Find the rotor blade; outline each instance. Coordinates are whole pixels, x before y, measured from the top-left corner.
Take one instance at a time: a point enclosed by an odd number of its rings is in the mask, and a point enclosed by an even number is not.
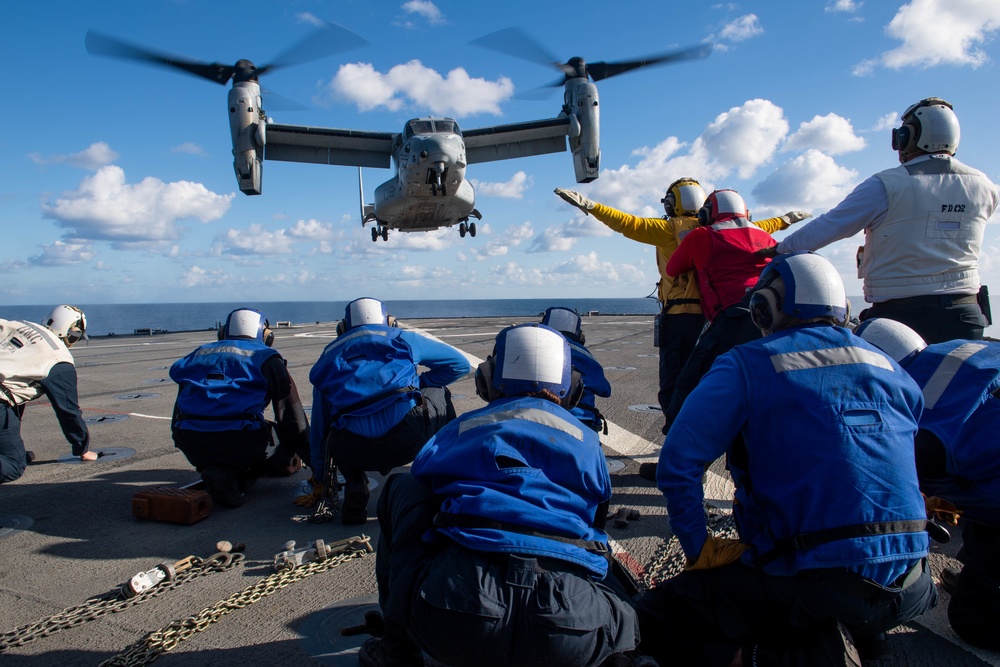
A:
[[[561,69],[561,63],[547,49],[534,39],[518,28],[512,27],[497,31],[476,39],[469,43],[532,62]]]
[[[363,46],[368,46],[369,42],[359,35],[344,27],[334,23],[325,21],[315,29],[276,57],[273,62],[257,69],[257,75],[261,74],[268,70],[317,60],[334,54]]]
[[[215,63],[200,63],[168,54],[156,52],[88,29],[85,38],[85,46],[89,54],[132,60],[177,69],[224,85],[233,75],[234,67]]]
[[[636,69],[648,66],[705,58],[712,52],[713,48],[712,44],[704,44],[698,46],[646,57],[636,60],[611,63],[598,62],[594,63],[588,63],[587,68],[589,75],[595,82],[604,79]]]

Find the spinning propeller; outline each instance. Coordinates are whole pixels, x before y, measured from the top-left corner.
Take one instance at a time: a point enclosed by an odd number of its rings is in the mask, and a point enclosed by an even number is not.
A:
[[[275,58],[272,63],[258,67],[248,60],[240,59],[233,65],[199,62],[155,51],[91,30],[86,32],[85,43],[87,51],[91,54],[144,62],[152,65],[173,68],[224,85],[229,82],[256,81],[258,76],[276,69],[319,59],[340,52],[369,44],[366,40],[346,28],[330,22],[323,22],[320,26]]]
[[[595,82],[644,67],[688,60],[703,59],[711,53],[713,48],[711,44],[705,44],[643,57],[637,59],[610,63],[602,62],[587,63],[583,58],[574,57],[563,63],[556,58],[543,46],[518,28],[507,28],[484,36],[473,41],[473,44],[494,50],[508,55],[555,68],[563,73],[563,78],[547,85],[548,88],[562,86],[572,78],[588,78]]]

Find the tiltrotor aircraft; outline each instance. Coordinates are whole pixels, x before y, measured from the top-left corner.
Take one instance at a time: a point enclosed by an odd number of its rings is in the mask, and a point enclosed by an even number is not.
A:
[[[577,56],[562,64],[518,29],[510,28],[483,37],[472,43],[557,68],[564,76],[550,86],[564,86],[564,105],[555,118],[463,130],[452,118],[428,117],[408,120],[401,133],[352,130],[275,123],[264,113],[259,77],[266,72],[367,44],[364,39],[337,24],[325,23],[278,57],[273,63],[259,67],[244,58],[232,66],[197,62],[153,51],[89,30],[84,43],[91,54],[122,58],[178,69],[223,85],[232,80],[228,105],[236,177],[240,190],[249,196],[262,193],[262,162],[270,160],[359,167],[362,225],[372,222],[372,240],[388,240],[388,230],[425,231],[458,224],[460,236],[476,236],[476,223],[469,218],[481,219],[473,187],[466,178],[466,165],[564,151],[570,148],[577,182],[585,183],[599,178],[600,163],[598,90],[594,82],[649,65],[707,57],[713,48],[707,44],[625,62],[589,64]],[[389,168],[394,162],[396,175],[375,189],[374,203],[365,204],[361,167]]]

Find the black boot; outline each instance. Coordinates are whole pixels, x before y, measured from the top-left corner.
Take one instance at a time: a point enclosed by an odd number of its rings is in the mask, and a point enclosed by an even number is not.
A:
[[[225,507],[241,507],[245,502],[245,493],[240,490],[238,475],[234,469],[215,465],[206,467],[201,473],[207,491],[214,501]]]
[[[358,525],[365,524],[368,519],[368,512],[367,507],[370,495],[368,478],[364,470],[351,469],[342,467],[341,472],[345,478],[344,493],[344,498],[341,508],[341,522],[345,525]]]

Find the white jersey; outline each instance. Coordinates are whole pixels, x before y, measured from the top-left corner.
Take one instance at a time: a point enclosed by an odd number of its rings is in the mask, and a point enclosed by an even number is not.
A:
[[[0,400],[11,405],[20,405],[39,397],[43,393],[39,382],[47,377],[54,365],[64,362],[73,364],[73,357],[64,343],[49,329],[37,323],[0,319],[0,383],[3,387],[0,391]]]

